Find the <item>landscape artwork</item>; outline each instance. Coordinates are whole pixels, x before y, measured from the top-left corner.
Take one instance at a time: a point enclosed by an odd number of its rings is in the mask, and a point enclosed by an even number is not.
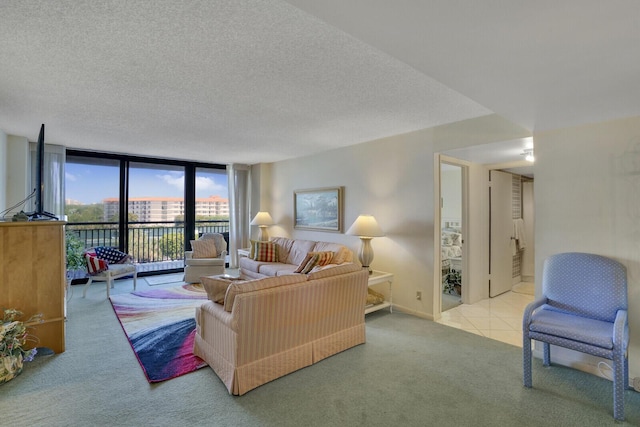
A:
[[[336,232],[342,232],[342,208],[343,187],[329,187],[316,189],[298,190],[294,191],[294,207],[295,229],[303,229]]]

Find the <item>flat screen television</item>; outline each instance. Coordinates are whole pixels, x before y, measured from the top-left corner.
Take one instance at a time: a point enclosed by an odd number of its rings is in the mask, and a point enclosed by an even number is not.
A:
[[[44,146],[45,126],[43,123],[40,129],[36,151],[36,157],[35,190],[34,188],[35,196],[35,211],[27,214],[30,221],[43,220],[55,220],[59,219],[55,215],[45,211],[43,204],[44,180],[43,171],[44,173]]]

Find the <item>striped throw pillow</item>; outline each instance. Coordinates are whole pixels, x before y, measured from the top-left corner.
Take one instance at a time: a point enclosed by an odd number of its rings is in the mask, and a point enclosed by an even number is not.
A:
[[[273,242],[259,241],[255,243],[255,247],[254,260],[262,262],[278,262],[278,246]]]

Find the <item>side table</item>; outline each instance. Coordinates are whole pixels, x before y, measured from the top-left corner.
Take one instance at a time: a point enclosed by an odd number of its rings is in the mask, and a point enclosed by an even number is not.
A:
[[[385,301],[379,304],[374,305],[366,308],[364,313],[366,314],[383,309],[389,307],[390,313],[392,313],[392,285],[394,277],[392,273],[374,270],[369,276],[368,285],[369,287],[383,283],[388,283],[389,287],[389,301]]]

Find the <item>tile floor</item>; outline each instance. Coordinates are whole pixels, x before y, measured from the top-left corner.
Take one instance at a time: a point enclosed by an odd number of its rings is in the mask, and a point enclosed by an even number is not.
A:
[[[522,315],[527,304],[534,300],[534,296],[510,291],[496,297],[483,300],[474,304],[462,304],[449,310],[442,312],[442,317],[436,322],[449,326],[457,328],[516,346],[522,347]]]

